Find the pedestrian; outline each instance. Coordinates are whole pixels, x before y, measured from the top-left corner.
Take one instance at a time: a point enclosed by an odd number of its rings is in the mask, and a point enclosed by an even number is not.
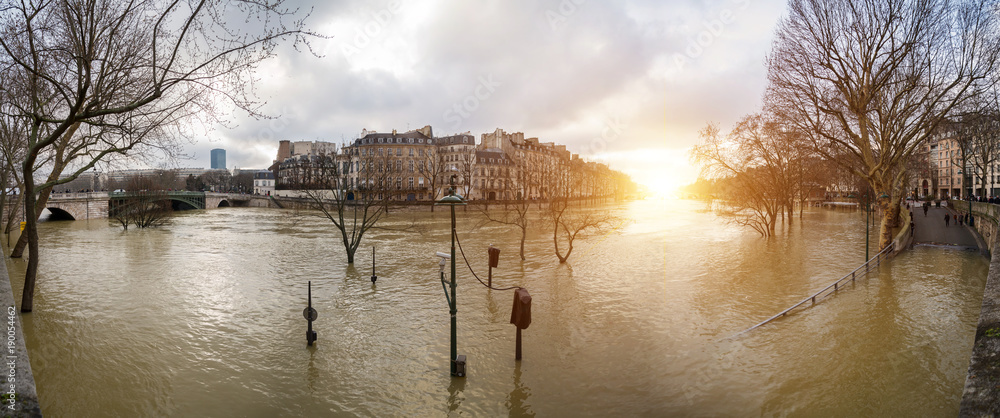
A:
[[[946,213],[944,217],[945,223],[947,228],[949,226],[950,216],[951,215]]]
[[[962,226],[964,223],[964,216],[962,216],[956,215],[956,219],[959,226]]]
[[[925,202],[923,205],[923,211],[926,218],[929,208],[929,202]]]

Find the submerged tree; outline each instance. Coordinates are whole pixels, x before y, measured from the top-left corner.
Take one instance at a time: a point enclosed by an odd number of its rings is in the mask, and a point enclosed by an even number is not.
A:
[[[312,156],[308,169],[312,187],[303,191],[312,203],[312,207],[318,210],[333,223],[340,233],[349,264],[354,264],[355,254],[367,232],[376,226],[388,211],[392,178],[388,176],[388,157],[371,154],[352,158],[350,154],[337,154]]]
[[[164,225],[172,211],[172,204],[163,184],[155,178],[147,176],[132,176],[127,181],[123,192],[112,194],[109,204],[109,217],[127,230],[130,225],[140,228],[146,228]]]
[[[723,198],[728,208],[725,212],[734,223],[752,228],[763,236],[768,237],[773,235],[777,221],[787,207],[791,219],[791,206],[801,183],[799,169],[803,157],[793,135],[781,130],[781,125],[761,114],[745,116],[728,135],[721,135],[718,126],[709,123],[700,133],[703,142],[692,149],[691,158],[702,167],[702,175],[711,178],[720,179],[725,186]]]
[[[29,0],[7,4],[0,10],[0,74],[2,94],[0,114],[24,121],[25,155],[20,167],[24,184],[24,211],[29,214],[37,213],[36,192],[73,178],[111,156],[129,154],[147,144],[156,149],[169,149],[172,140],[185,132],[180,121],[196,116],[215,122],[219,104],[227,102],[258,116],[250,87],[257,64],[271,56],[278,42],[290,38],[304,40],[303,17],[295,11],[285,10],[281,0],[266,3],[233,0],[176,2],[89,0],[42,1]],[[38,266],[38,239],[35,216],[27,216],[26,234],[29,252],[21,311],[32,311],[32,298]],[[76,168],[70,175],[36,184],[34,176],[38,159],[62,152],[62,166]]]
[[[622,219],[606,209],[584,207],[582,200],[572,198],[578,194],[582,185],[581,164],[576,164],[566,161],[553,168],[551,185],[553,193],[544,215],[547,219],[551,228],[555,254],[560,264],[565,264],[573,252],[576,239],[588,234],[597,233],[609,229]]]
[[[767,59],[769,88],[765,107],[781,116],[782,121],[808,138],[817,152],[832,160],[835,153],[841,153],[853,160],[845,166],[870,184],[879,201],[882,211],[880,247],[884,249],[891,241],[891,231],[898,218],[908,158],[958,109],[972,97],[993,85],[1000,55],[1000,41],[996,1],[983,0],[789,0],[788,16],[780,21],[771,53]]]
[[[529,216],[530,200],[526,198],[530,180],[530,168],[527,160],[523,158],[514,158],[512,166],[503,171],[502,179],[507,199],[513,198],[513,201],[505,200],[502,211],[498,206],[482,205],[478,208],[488,222],[506,225],[517,228],[520,236],[519,256],[523,262],[525,258],[525,243],[529,226],[533,222]]]

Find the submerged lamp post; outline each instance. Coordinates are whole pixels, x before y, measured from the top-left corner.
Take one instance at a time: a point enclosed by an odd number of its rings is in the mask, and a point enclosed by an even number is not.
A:
[[[317,319],[318,315],[317,311],[312,307],[311,302],[311,280],[308,283],[308,307],[303,311],[303,315],[307,321],[308,325],[307,332],[307,345],[312,347],[313,342],[317,340],[317,333],[312,328],[312,323]]]
[[[451,219],[451,254],[437,253],[441,258],[441,277],[442,285],[445,286],[444,274],[445,258],[451,259],[450,297],[449,289],[445,287],[445,296],[449,304],[451,321],[451,339],[450,350],[451,364],[450,371],[452,376],[464,377],[466,373],[465,369],[466,361],[466,355],[457,356],[457,321],[456,317],[457,311],[456,288],[456,262],[455,253],[456,223],[455,206],[466,204],[463,198],[455,192],[457,175],[453,174],[450,180],[449,194],[435,203],[435,205],[450,205]]]

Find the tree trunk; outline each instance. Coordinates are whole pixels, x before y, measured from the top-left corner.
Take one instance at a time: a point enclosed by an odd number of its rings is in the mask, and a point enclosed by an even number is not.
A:
[[[33,303],[33,295],[39,260],[38,247],[37,224],[37,216],[26,216],[26,223],[25,232],[21,237],[26,239],[29,250],[28,260],[23,287],[21,311],[23,313],[32,311]],[[33,211],[35,207],[34,184],[34,180],[32,177],[32,171],[34,163],[32,158],[27,158],[23,165],[25,188],[24,208],[25,214]]]
[[[882,217],[880,229],[879,248],[880,250],[885,248],[893,241],[892,228],[898,224],[900,209],[899,205],[891,203],[896,201],[893,196],[888,204],[887,202],[886,206],[882,212]]]
[[[36,222],[45,208],[53,187],[47,187],[40,192],[36,203],[33,192],[31,193],[32,206],[37,208],[34,212],[35,214],[33,218]],[[11,258],[21,258],[26,245],[28,244],[28,234],[22,234],[13,249],[12,248]],[[28,209],[27,198],[25,198],[24,214],[31,213],[32,211]],[[25,220],[27,221],[32,216],[25,216]],[[32,181],[32,188],[34,187],[33,180]],[[26,183],[25,190],[28,190]],[[25,193],[26,195],[30,193]]]
[[[522,226],[521,229],[520,251],[520,257],[522,261],[525,261],[524,249],[526,237],[526,226]]]
[[[356,247],[354,247],[347,245],[349,246],[345,246],[348,260],[349,265],[353,265],[355,257]]]
[[[555,252],[560,264],[566,263],[566,258],[564,258],[560,252],[558,242],[558,230],[559,226],[558,221],[556,221],[553,233],[553,237]]]

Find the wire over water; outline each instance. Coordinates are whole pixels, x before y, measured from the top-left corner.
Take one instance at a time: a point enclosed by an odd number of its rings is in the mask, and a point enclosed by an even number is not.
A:
[[[472,268],[470,263],[465,255],[458,237],[457,232],[453,232],[455,239],[458,244],[461,253],[470,271],[477,280],[484,286],[490,289],[500,291],[518,289],[523,288],[519,286],[515,286],[503,288],[499,288],[493,287],[482,281],[476,274]]]

